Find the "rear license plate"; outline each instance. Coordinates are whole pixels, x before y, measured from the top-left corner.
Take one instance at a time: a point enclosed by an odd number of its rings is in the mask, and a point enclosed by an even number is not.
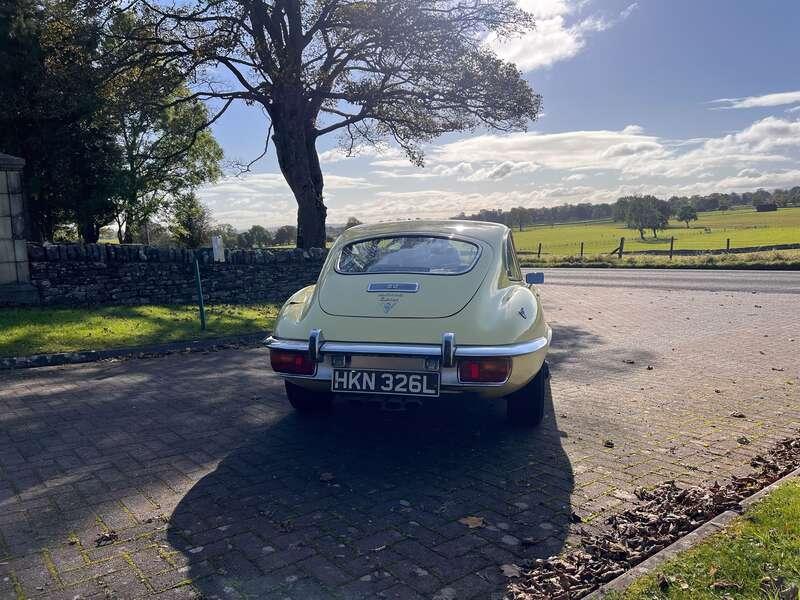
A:
[[[333,369],[332,392],[342,392],[374,394],[384,394],[439,397],[439,372],[416,372],[388,371],[364,369]]]

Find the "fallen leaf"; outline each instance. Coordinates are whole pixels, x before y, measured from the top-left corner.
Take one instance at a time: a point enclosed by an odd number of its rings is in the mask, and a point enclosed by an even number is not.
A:
[[[509,578],[519,577],[521,573],[520,567],[514,564],[503,564],[500,568],[505,576]]]
[[[100,534],[95,540],[96,547],[103,546],[107,545],[112,544],[118,540],[118,535],[113,529],[108,531]]]
[[[623,359],[623,363],[631,365],[635,364],[635,361],[630,359]]]
[[[724,580],[716,581],[712,584],[711,588],[717,590],[730,589],[739,589],[742,587],[738,584],[730,581]]]
[[[460,519],[459,518],[459,522],[464,525],[471,529],[474,528],[485,527],[485,518],[478,516],[468,516]]]
[[[730,416],[736,418],[745,418],[745,414],[741,412],[737,411],[735,411],[731,413]]]
[[[746,436],[742,436],[736,439],[739,444],[746,445],[750,444],[751,442]]]

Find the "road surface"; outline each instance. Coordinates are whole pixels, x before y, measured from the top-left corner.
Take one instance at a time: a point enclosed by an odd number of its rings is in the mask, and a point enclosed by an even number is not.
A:
[[[554,268],[550,269],[539,269],[545,272],[545,285],[557,285],[626,288],[640,288],[674,290],[691,290],[715,292],[719,291],[800,294],[800,271],[738,270],[645,269],[577,268]],[[538,269],[522,269],[526,272]]]

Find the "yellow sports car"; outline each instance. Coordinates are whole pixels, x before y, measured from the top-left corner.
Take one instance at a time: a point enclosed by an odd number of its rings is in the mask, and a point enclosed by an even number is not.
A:
[[[298,291],[285,303],[276,321],[274,335],[266,340],[273,370],[284,376],[288,399],[296,410],[307,412],[329,408],[335,395],[347,395],[354,399],[381,401],[386,408],[400,408],[445,394],[467,394],[506,399],[508,419],[515,424],[536,425],[542,420],[548,368],[545,359],[551,340],[551,330],[544,318],[538,292],[532,285],[543,282],[543,274],[531,273],[523,279],[509,228],[498,223],[446,220],[402,222],[356,226],[345,231],[332,246],[317,283]]]

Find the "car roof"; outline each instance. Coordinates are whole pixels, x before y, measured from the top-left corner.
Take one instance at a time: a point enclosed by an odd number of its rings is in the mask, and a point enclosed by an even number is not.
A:
[[[360,225],[347,229],[342,235],[342,241],[347,242],[374,237],[399,234],[432,234],[450,236],[462,236],[474,238],[494,244],[501,243],[509,228],[502,224],[481,221],[461,220],[415,220],[413,221],[400,221],[366,225]]]

